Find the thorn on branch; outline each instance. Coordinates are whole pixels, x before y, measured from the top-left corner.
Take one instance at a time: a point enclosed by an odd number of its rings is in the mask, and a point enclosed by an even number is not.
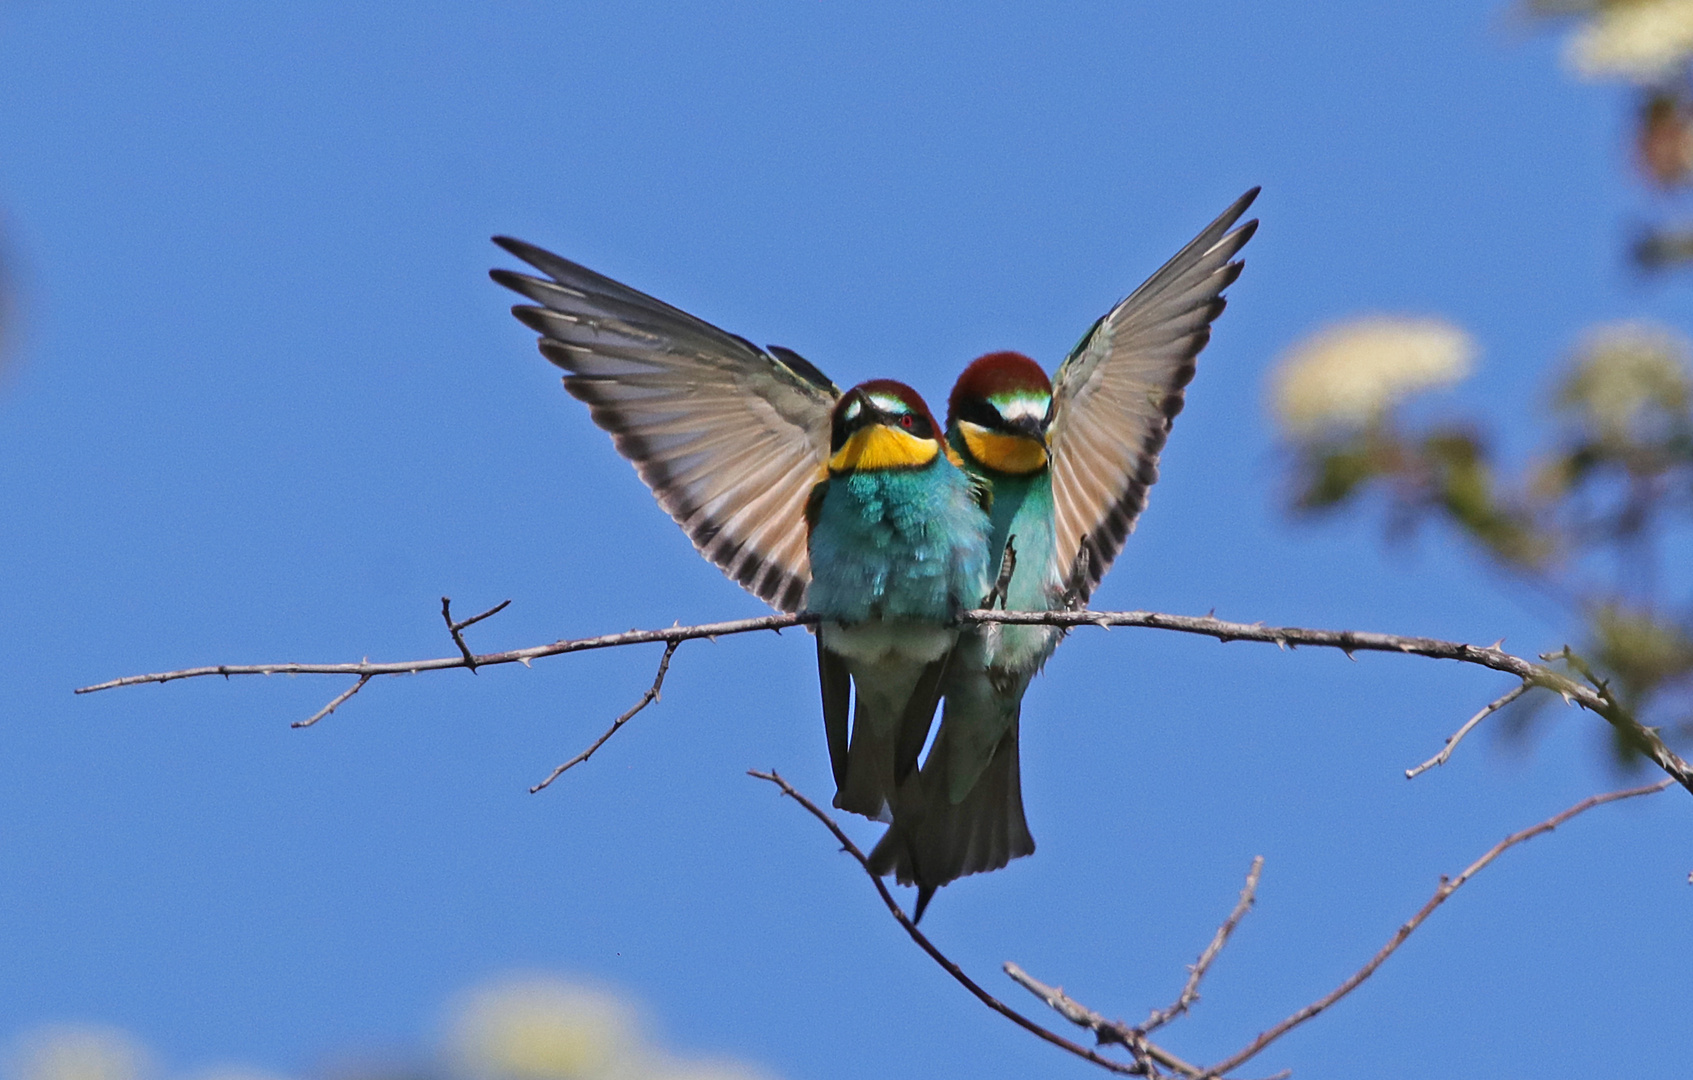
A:
[[[662,687],[671,659],[682,641],[676,640],[667,643],[652,684],[632,707],[616,718],[608,729],[590,746],[575,757],[557,767],[542,781],[529,789],[529,794],[535,794],[549,786],[564,773],[575,766],[586,761],[597,751],[625,724],[646,707],[660,698]]]
[[[449,630],[451,637],[463,656],[464,666],[474,673],[480,664],[478,658],[468,647],[462,635],[463,630],[498,613],[513,602],[509,599],[481,613],[459,622],[453,620],[450,608],[450,598],[442,596],[442,616]]]

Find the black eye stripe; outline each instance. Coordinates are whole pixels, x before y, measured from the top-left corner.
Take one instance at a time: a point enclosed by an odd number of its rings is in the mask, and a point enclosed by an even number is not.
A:
[[[971,399],[962,403],[957,418],[988,428],[997,428],[1003,425],[1003,419],[995,408],[985,400]]]

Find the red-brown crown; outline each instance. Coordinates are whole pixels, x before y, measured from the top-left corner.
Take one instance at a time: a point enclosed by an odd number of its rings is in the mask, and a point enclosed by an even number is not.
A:
[[[986,354],[973,361],[959,377],[949,397],[948,406],[948,426],[952,425],[967,400],[985,401],[1020,394],[1043,394],[1050,397],[1052,384],[1043,369],[1029,357],[1016,352],[1004,351]]]

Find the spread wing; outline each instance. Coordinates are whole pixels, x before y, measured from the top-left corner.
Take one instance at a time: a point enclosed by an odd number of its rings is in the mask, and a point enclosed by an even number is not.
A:
[[[1225,307],[1221,292],[1238,277],[1244,263],[1232,260],[1257,229],[1256,219],[1229,231],[1259,193],[1253,187],[1136,290],[1093,325],[1056,374],[1049,432],[1055,511],[1055,570],[1075,604],[1084,604],[1113,561],[1145,505],[1149,487],[1157,480],[1157,459],[1195,371],[1195,358],[1209,340],[1211,323]]]
[[[791,351],[774,347],[767,351],[655,299],[544,250],[510,238],[495,237],[496,244],[546,274],[549,280],[496,268],[490,277],[535,303],[513,307],[513,315],[540,334],[539,351],[566,372],[565,389],[589,406],[591,415],[705,557],[754,594],[783,611],[799,610],[809,578],[804,503],[827,463],[830,412],[840,392],[820,371]]]

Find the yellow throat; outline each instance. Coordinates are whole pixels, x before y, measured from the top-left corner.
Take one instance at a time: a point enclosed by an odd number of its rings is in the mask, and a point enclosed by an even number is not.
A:
[[[958,425],[970,453],[981,464],[997,471],[1017,475],[1032,473],[1046,466],[1048,462],[1047,452],[1039,442],[1026,436],[998,433],[968,421],[959,420]]]
[[[857,430],[828,462],[829,471],[836,473],[863,470],[916,467],[929,464],[938,455],[939,447],[935,440],[919,438],[899,429],[878,424]]]

